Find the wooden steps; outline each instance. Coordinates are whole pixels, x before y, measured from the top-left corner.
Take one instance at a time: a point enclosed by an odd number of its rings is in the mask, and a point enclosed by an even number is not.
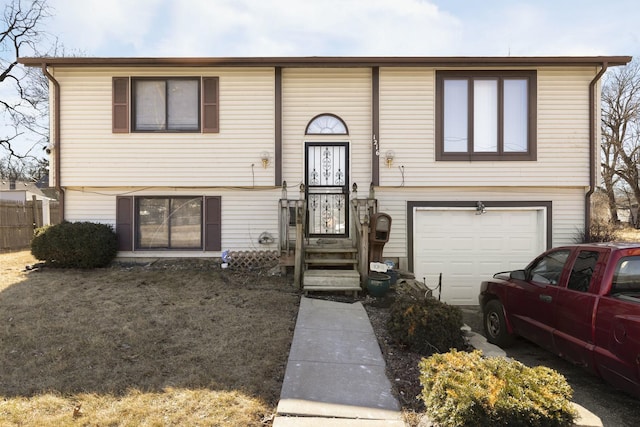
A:
[[[305,261],[308,267],[315,266],[323,266],[321,265],[327,266],[352,265],[352,266],[357,264],[357,260],[351,259],[326,258],[325,258],[312,258],[314,259],[309,259]]]
[[[360,276],[357,270],[336,270],[312,269],[304,271],[303,284],[303,290],[305,295],[311,291],[338,291],[353,292],[355,296],[361,290],[360,283]]]
[[[358,253],[357,249],[353,247],[353,242],[349,239],[338,239],[324,240],[320,239],[305,248],[304,269],[302,284],[305,294],[311,291],[338,291],[353,292],[355,296],[361,290],[360,281],[360,275],[357,269],[358,263],[357,257]]]

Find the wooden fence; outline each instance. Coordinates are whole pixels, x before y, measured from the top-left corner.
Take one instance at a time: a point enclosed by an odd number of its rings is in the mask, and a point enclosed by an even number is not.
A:
[[[0,251],[23,249],[29,247],[32,239],[35,228],[39,227],[48,222],[52,224],[59,222],[58,217],[59,203],[54,201],[49,202],[49,222],[43,217],[46,213],[46,208],[43,215],[43,202],[34,200],[25,202],[10,201],[0,200]]]

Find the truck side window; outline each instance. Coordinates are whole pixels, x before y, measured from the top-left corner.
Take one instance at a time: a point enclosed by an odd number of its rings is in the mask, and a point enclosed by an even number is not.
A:
[[[568,283],[568,288],[574,290],[582,292],[587,292],[589,288],[595,267],[599,257],[599,253],[596,251],[588,251],[580,251],[574,263]]]
[[[618,263],[615,270],[611,292],[611,294],[640,294],[640,256],[630,256],[621,258]]]
[[[565,264],[568,258],[570,251],[568,250],[557,250],[546,255],[540,259],[531,267],[529,276],[533,282],[545,284],[557,285],[559,281]]]

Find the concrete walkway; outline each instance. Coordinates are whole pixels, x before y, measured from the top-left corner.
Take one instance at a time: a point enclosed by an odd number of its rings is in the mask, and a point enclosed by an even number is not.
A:
[[[361,303],[341,303],[302,297],[277,413],[272,427],[311,426],[404,427],[399,403],[392,394],[392,386],[385,373],[385,363],[367,314]]]

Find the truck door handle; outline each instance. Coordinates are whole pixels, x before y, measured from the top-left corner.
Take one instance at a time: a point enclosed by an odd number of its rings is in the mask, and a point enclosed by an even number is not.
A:
[[[552,296],[544,294],[541,294],[539,297],[541,301],[549,303],[552,302]]]

